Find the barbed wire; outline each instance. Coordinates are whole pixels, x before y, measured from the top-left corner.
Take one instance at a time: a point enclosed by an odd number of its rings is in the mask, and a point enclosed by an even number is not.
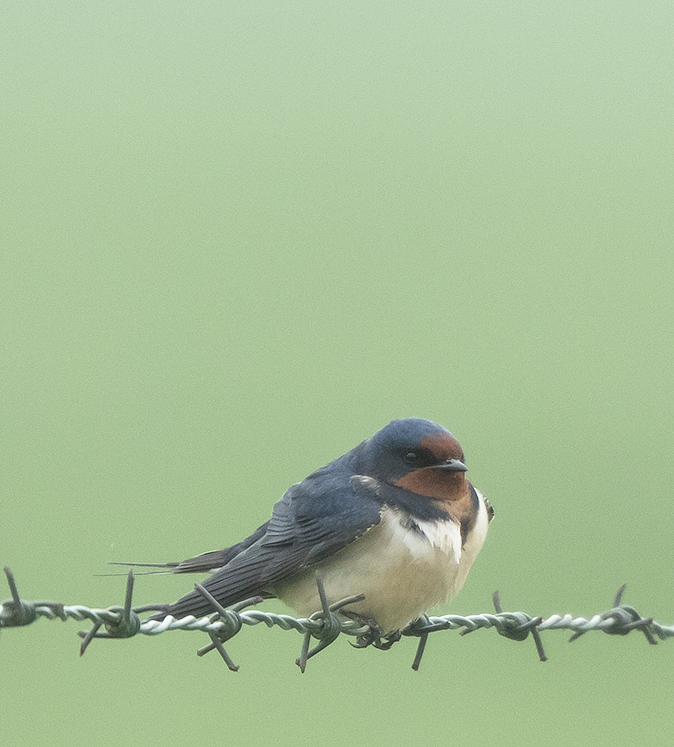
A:
[[[138,634],[153,636],[172,630],[203,631],[212,642],[196,651],[199,657],[216,649],[231,671],[239,670],[224,648],[224,644],[240,632],[244,625],[253,626],[261,623],[286,630],[295,630],[303,635],[302,649],[296,663],[304,673],[308,660],[332,643],[341,635],[356,637],[355,648],[371,646],[386,651],[403,637],[418,637],[419,641],[412,668],[418,670],[429,633],[445,630],[459,630],[462,636],[482,628],[495,628],[501,636],[522,642],[531,634],[541,661],[547,661],[540,634],[545,631],[564,630],[572,631],[570,642],[591,631],[600,631],[610,635],[626,635],[633,631],[640,631],[651,645],[674,636],[674,625],[664,625],[651,618],[644,618],[632,607],[622,603],[625,585],[618,590],[611,608],[588,618],[557,614],[544,618],[531,616],[524,612],[503,612],[497,591],[493,596],[495,612],[464,616],[451,614],[440,616],[424,616],[396,634],[384,636],[376,627],[339,615],[339,610],[364,598],[361,594],[329,605],[326,598],[321,575],[317,573],[315,578],[323,608],[306,619],[247,608],[262,602],[262,596],[249,599],[225,610],[202,585],[195,583],[195,589],[213,605],[214,613],[198,619],[191,615],[178,619],[169,615],[161,620],[140,617],[142,613],[165,610],[163,605],[132,606],[134,579],[132,570],[128,573],[124,605],[98,609],[80,605],[66,605],[52,601],[30,601],[20,598],[13,572],[4,567],[12,598],[0,603],[0,629],[29,625],[39,618],[67,620],[90,620],[94,627],[78,633],[83,640],[80,649],[81,656],[94,638],[129,638]],[[310,649],[312,639],[319,642]]]

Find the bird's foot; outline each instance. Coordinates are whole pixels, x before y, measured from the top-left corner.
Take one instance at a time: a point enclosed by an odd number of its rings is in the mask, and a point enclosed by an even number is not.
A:
[[[356,648],[365,648],[371,645],[380,650],[388,650],[395,642],[399,641],[401,637],[401,633],[397,631],[384,635],[382,630],[377,621],[373,619],[348,610],[341,610],[341,614],[350,618],[369,629],[356,637],[356,643],[350,644]]]

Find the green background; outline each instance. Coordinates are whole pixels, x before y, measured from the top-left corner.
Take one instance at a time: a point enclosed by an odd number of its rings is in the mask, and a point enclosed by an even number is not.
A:
[[[0,229],[1,563],[13,567],[23,596],[99,606],[122,603],[124,579],[96,577],[111,560],[172,561],[235,542],[261,523],[286,488],[397,417],[426,416],[451,428],[466,450],[471,477],[497,508],[490,536],[453,611],[488,612],[497,587],[506,609],[589,616],[608,608],[619,585],[628,582],[626,601],[662,622],[673,623],[672,378],[674,323],[674,60],[672,3],[624,1],[486,2],[115,2],[5,3],[0,31],[2,188]],[[550,662],[538,663],[532,641],[513,643],[492,632],[435,634],[419,673],[410,671],[415,642],[407,640],[386,653],[354,650],[342,639],[300,673],[294,665],[301,641],[296,633],[247,627],[228,649],[242,670],[230,674],[216,655],[195,657],[202,636],[184,633],[93,644],[83,659],[77,657],[79,623],[41,622],[0,635],[1,733],[2,743],[262,744],[547,744],[672,743],[673,642],[649,647],[642,636],[588,635],[569,647],[566,632],[544,635]],[[198,579],[160,576],[138,579],[136,603],[172,601]]]

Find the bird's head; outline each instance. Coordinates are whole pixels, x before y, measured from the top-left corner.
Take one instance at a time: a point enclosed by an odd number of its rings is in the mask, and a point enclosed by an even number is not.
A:
[[[416,418],[394,420],[362,444],[356,468],[359,473],[418,494],[441,501],[450,502],[465,498],[470,486],[464,474],[467,470],[461,446],[448,430],[432,421]]]

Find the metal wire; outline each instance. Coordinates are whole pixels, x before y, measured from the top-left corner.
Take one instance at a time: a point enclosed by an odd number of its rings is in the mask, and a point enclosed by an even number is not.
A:
[[[308,660],[343,634],[356,638],[355,646],[361,648],[371,645],[385,651],[404,636],[420,638],[412,667],[418,669],[429,633],[443,630],[459,630],[462,636],[482,628],[495,628],[500,635],[523,642],[530,634],[534,639],[540,661],[546,660],[540,633],[553,630],[572,630],[571,642],[590,631],[600,631],[610,635],[626,635],[635,630],[641,631],[651,645],[674,636],[674,625],[664,625],[649,618],[644,618],[632,607],[621,602],[625,587],[621,587],[614,599],[613,607],[588,619],[571,615],[553,615],[547,618],[533,617],[524,612],[503,612],[497,591],[493,598],[495,612],[463,616],[459,615],[425,616],[397,634],[385,636],[377,629],[337,614],[341,608],[364,597],[351,597],[329,606],[324,595],[321,575],[317,574],[316,581],[324,608],[306,619],[245,608],[263,601],[260,597],[246,600],[229,609],[223,609],[200,584],[196,584],[195,589],[209,600],[215,609],[212,615],[200,618],[189,615],[178,620],[169,615],[162,620],[141,619],[141,613],[163,609],[159,606],[131,607],[134,579],[132,571],[128,574],[124,606],[94,609],[81,605],[66,605],[50,601],[28,601],[20,598],[14,577],[9,568],[4,568],[12,598],[0,603],[0,629],[28,625],[39,618],[89,620],[94,624],[91,629],[78,633],[83,639],[80,651],[82,655],[93,638],[127,638],[139,634],[153,636],[172,630],[203,631],[209,636],[212,643],[198,650],[199,656],[217,649],[230,670],[238,669],[225,650],[224,643],[240,632],[243,626],[253,626],[261,623],[286,630],[296,630],[304,636],[301,653],[296,662],[303,672]],[[313,649],[308,648],[313,638],[319,642]]]

